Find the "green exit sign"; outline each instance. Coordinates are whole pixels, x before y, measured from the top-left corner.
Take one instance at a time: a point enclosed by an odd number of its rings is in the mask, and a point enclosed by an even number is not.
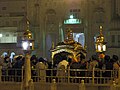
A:
[[[77,19],[70,18],[70,19],[65,20],[64,23],[65,24],[81,24],[81,20]]]

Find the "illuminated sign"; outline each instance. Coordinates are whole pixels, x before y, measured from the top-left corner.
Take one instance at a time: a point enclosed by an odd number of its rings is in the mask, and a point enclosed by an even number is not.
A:
[[[81,24],[81,20],[77,19],[67,19],[69,20],[65,20],[64,23],[65,24]]]

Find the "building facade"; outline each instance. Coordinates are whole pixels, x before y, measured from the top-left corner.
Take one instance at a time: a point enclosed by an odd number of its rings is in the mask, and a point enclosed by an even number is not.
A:
[[[92,56],[91,55],[96,53],[95,50],[95,42],[96,38],[99,33],[99,26],[103,26],[103,32],[105,39],[107,43],[107,49],[106,54],[110,54],[111,55],[115,54],[120,56],[120,25],[119,27],[120,19],[120,5],[119,7],[120,1],[118,0],[0,0],[0,2],[2,2],[0,6],[1,10],[1,17],[0,24],[1,26],[0,31],[3,32],[3,27],[10,31],[11,32],[12,31],[14,26],[14,31],[17,33],[17,40],[12,42],[16,42],[19,47],[20,41],[21,36],[22,38],[22,33],[26,27],[25,22],[25,17],[27,16],[30,22],[30,29],[33,33],[35,41],[35,49],[34,54],[45,57],[50,58],[51,55],[50,50],[53,44],[55,45],[59,42],[64,41],[66,30],[70,29],[69,28],[73,30],[74,34],[74,39],[79,42],[82,43],[83,46],[87,46],[88,57]],[[13,22],[12,29],[9,25],[6,21],[7,20],[12,24]],[[13,20],[7,19],[5,18],[10,18]],[[7,28],[11,28],[11,30]],[[17,43],[18,41],[19,43],[18,45]],[[5,24],[3,23],[6,22]]]
[[[18,47],[17,46],[18,38],[17,38],[19,34],[18,30],[22,28],[18,28],[20,27],[20,24],[23,18],[25,13],[26,13],[26,0],[0,0],[0,55],[5,52],[13,52],[13,51],[17,53],[17,54],[21,54],[21,49]]]

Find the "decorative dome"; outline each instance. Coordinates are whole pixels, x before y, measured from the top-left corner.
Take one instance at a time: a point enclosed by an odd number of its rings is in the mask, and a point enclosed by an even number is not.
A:
[[[30,30],[29,29],[29,21],[27,21],[27,29],[24,33],[23,36],[24,34],[24,39],[32,39],[32,34]]]
[[[97,36],[97,40],[96,41],[97,43],[102,42],[100,43],[104,42],[104,37],[102,31],[102,26],[100,26],[100,34],[101,35]]]
[[[27,30],[24,34],[24,38],[29,39],[33,38],[32,37],[32,35],[31,31]]]

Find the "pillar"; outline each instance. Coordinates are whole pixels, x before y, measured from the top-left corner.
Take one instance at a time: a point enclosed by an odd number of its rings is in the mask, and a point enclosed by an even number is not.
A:
[[[81,82],[79,86],[79,90],[86,90],[84,82],[84,80],[81,80]]]
[[[57,90],[57,87],[55,79],[53,79],[51,85],[51,90]]]
[[[29,82],[29,90],[34,90],[34,86],[32,78]]]
[[[31,68],[30,59],[31,57],[29,53],[28,52],[25,56],[25,62],[24,66],[25,70],[24,81],[24,86],[25,90],[29,90],[29,83],[31,79]]]
[[[95,68],[93,68],[92,73],[92,84],[94,84],[95,72]]]
[[[110,90],[116,90],[116,84],[114,80],[111,86],[110,84]]]

